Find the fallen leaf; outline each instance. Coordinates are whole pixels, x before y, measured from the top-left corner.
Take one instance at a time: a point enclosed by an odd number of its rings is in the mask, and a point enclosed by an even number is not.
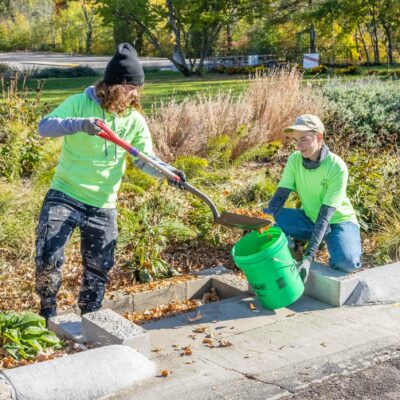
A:
[[[194,322],[199,320],[203,318],[203,315],[199,312],[201,311],[198,311],[196,316],[192,317],[188,316],[187,318],[189,322]]]
[[[156,348],[155,348],[150,351],[155,352],[156,352],[156,353],[161,351],[162,349],[158,347]]]
[[[227,347],[232,346],[232,343],[224,339],[221,339],[219,342],[219,346],[222,347]]]
[[[204,338],[202,343],[203,343],[209,346],[210,347],[214,347],[214,343],[213,339],[209,338]]]
[[[192,351],[192,350],[189,346],[183,349],[185,351],[182,354],[182,355],[189,356],[193,354]]]
[[[287,314],[286,317],[290,317],[295,316],[295,315],[294,311],[293,313]]]
[[[196,328],[192,331],[195,333],[204,333],[207,329],[208,328],[204,326],[200,326]]]
[[[253,303],[249,303],[249,307],[251,311],[254,311],[256,307],[255,306]]]

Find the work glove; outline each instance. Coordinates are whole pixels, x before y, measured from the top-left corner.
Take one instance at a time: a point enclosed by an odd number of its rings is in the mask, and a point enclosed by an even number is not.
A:
[[[97,135],[103,130],[98,126],[96,124],[96,120],[99,120],[96,118],[84,118],[82,121],[82,131],[85,132],[90,135]]]
[[[171,178],[172,179],[168,179],[168,183],[170,186],[174,186],[180,189],[184,189],[184,187],[182,184],[182,182],[186,182],[186,176],[184,172],[184,171],[176,169],[170,171],[177,175],[182,179],[179,182]]]
[[[310,257],[304,257],[302,261],[298,263],[297,268],[301,278],[304,284],[307,281],[311,264],[312,260]]]

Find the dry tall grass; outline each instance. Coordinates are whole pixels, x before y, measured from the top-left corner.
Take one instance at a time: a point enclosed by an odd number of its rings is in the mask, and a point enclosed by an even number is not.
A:
[[[302,74],[296,69],[289,70],[278,70],[265,76],[259,76],[252,78],[247,89],[239,96],[235,96],[230,92],[221,92],[215,96],[208,96],[200,95],[194,99],[188,99],[180,103],[173,101],[162,104],[149,119],[150,128],[153,133],[158,154],[165,160],[170,161],[174,159],[179,155],[195,155],[206,156],[208,139],[222,134],[232,138],[235,144],[232,154],[232,158],[236,158],[247,150],[280,137],[283,127],[291,123],[297,116],[305,113],[322,114],[323,108],[321,101],[316,99],[312,93],[311,86],[302,84]],[[239,132],[242,133],[239,139]]]

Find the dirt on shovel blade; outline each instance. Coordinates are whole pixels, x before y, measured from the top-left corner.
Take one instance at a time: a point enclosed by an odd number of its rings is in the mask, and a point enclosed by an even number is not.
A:
[[[236,213],[226,212],[224,210],[216,222],[221,224],[225,226],[234,227],[242,229],[246,229],[255,230],[268,226],[273,222],[267,219],[258,217],[240,214]]]

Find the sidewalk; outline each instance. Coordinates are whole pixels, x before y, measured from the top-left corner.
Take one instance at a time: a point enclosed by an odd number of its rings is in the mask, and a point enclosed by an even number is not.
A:
[[[396,305],[383,305],[336,308],[305,296],[293,305],[275,312],[261,309],[252,297],[242,296],[204,305],[200,309],[203,318],[193,323],[188,322],[187,314],[143,325],[150,333],[153,352],[151,358],[157,365],[158,373],[165,369],[171,373],[167,377],[155,376],[141,386],[102,398],[102,400],[139,398],[143,400],[156,398],[160,400],[183,397],[187,400],[222,399],[272,399],[289,395],[314,382],[365,368],[377,361],[389,359],[400,353],[400,308]],[[228,347],[208,347],[207,343],[203,343],[204,338],[212,340],[215,346],[221,341],[233,344]],[[183,348],[189,345],[192,355],[183,355]],[[192,332],[200,327],[208,328],[202,333]],[[256,305],[256,310],[250,310],[250,302]],[[189,316],[196,316],[196,311]]]

